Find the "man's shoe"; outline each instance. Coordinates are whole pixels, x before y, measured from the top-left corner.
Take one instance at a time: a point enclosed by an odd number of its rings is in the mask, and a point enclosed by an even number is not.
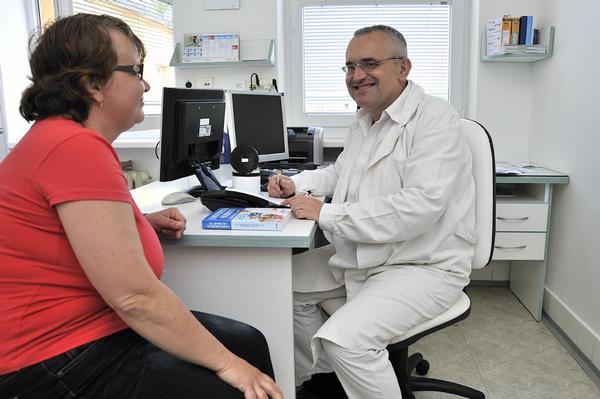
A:
[[[342,386],[334,372],[329,373],[319,373],[312,376],[310,380],[306,381],[297,389],[296,394],[297,399],[346,399],[347,397]]]

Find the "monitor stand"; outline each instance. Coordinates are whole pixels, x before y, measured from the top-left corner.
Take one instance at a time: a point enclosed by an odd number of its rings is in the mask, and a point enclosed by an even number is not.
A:
[[[221,185],[219,181],[212,171],[210,167],[202,163],[197,163],[192,165],[195,171],[195,174],[200,183],[200,186],[195,186],[186,191],[187,193],[195,197],[199,197],[203,192],[210,191],[224,190],[226,188]]]

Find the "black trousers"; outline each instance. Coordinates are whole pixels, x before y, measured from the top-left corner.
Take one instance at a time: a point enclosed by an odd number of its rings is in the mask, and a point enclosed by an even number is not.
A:
[[[184,361],[156,347],[130,329],[127,329],[84,345],[16,372],[0,376],[0,398],[36,399],[45,398],[156,399],[191,399],[216,398],[220,399],[243,398],[242,393],[219,379],[213,371]],[[246,324],[219,316],[198,312],[191,312],[205,327],[231,351],[270,376],[274,376],[267,343],[261,332]]]

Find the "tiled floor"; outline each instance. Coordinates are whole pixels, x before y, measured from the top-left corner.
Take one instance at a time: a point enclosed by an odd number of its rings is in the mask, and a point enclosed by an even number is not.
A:
[[[454,326],[439,331],[424,338],[412,347],[412,351],[420,351],[432,365],[427,377],[439,378],[461,383],[483,391],[488,399],[600,399],[600,390],[585,373],[574,359],[541,322],[536,322],[507,288],[474,287],[468,290],[472,301],[472,311],[470,317]],[[452,395],[442,393],[416,392],[417,399],[457,398]]]

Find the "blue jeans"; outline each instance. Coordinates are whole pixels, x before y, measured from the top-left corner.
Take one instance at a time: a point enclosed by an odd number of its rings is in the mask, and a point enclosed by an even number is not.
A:
[[[129,328],[98,340],[83,345],[62,354],[12,373],[0,376],[0,399],[78,398],[123,399],[157,399],[216,398],[220,399],[243,398],[242,393],[219,379],[213,371],[184,361],[156,347]],[[267,343],[261,332],[246,324],[219,316],[198,312],[192,312],[197,319],[221,342],[230,350],[270,376],[274,376]]]

